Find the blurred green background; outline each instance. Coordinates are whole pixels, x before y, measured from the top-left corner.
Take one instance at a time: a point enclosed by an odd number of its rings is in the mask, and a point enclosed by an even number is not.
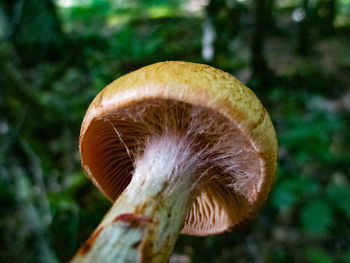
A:
[[[277,131],[279,143],[279,165],[275,184],[266,205],[257,218],[227,234],[203,238],[187,236],[180,236],[171,261],[184,262],[308,262],[313,263],[350,262],[350,0],[60,0],[0,0],[0,262],[63,262],[68,261],[94,229],[111,205],[83,175],[78,149],[79,128],[84,114],[93,97],[106,85],[120,76],[147,64],[168,60],[182,60],[209,64],[229,72],[249,86],[260,98],[270,114]]]

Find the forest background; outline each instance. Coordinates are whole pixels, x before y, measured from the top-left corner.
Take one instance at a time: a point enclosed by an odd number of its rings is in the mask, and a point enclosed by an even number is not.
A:
[[[279,164],[275,184],[266,205],[257,218],[230,233],[202,238],[180,235],[171,262],[268,262],[279,263],[290,262],[313,263],[350,262],[350,0],[111,0],[0,0],[0,262],[67,262],[88,237],[111,205],[84,175],[80,163],[78,141],[81,122],[88,105],[101,89],[115,79],[142,66],[165,60],[182,60],[209,64],[233,74],[256,93],[267,109],[276,128],[279,144]]]

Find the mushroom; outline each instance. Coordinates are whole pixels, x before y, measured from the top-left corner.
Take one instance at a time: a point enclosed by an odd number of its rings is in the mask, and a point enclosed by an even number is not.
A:
[[[169,257],[180,232],[184,234],[203,236],[221,233],[229,230],[234,226],[253,216],[266,200],[276,171],[277,143],[274,128],[265,109],[253,92],[231,75],[222,71],[206,65],[185,62],[171,61],[153,64],[128,74],[114,81],[98,94],[91,104],[82,123],[80,139],[80,150],[83,167],[87,175],[106,197],[113,202],[113,206],[91,236],[73,258],[73,262],[165,262]]]

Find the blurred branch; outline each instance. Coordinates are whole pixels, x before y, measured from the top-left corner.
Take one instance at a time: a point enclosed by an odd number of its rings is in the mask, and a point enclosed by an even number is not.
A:
[[[17,101],[16,105],[20,104],[23,109],[23,106],[28,106],[30,111],[38,113],[45,109],[45,113],[48,113],[55,117],[55,120],[60,120],[64,122],[67,120],[66,116],[62,116],[61,112],[52,105],[44,103],[40,99],[40,91],[51,86],[54,81],[57,80],[57,76],[62,76],[74,58],[74,54],[65,57],[61,62],[56,64],[57,66],[48,73],[40,77],[38,82],[29,81],[24,78],[24,74],[18,69],[20,68],[14,60],[13,58],[19,57],[10,42],[5,42],[0,45],[0,70],[2,74],[0,76],[0,86],[2,87],[0,91],[4,101],[6,111],[11,118],[16,118],[18,109],[14,109],[13,103],[9,102],[13,99]]]
[[[25,102],[29,104],[33,107],[38,110],[43,108],[34,92],[32,92],[31,88],[29,83],[25,81],[22,75],[17,68],[13,63],[13,59],[15,56],[15,52],[10,43],[3,43],[0,47],[0,70],[2,74],[0,76],[1,93],[4,100],[9,98],[7,96],[15,95],[20,101]]]

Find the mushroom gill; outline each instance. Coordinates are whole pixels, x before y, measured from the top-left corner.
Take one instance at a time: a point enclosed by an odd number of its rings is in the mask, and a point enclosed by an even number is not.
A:
[[[81,150],[83,165],[89,176],[111,201],[115,201],[131,181],[136,160],[142,156],[148,141],[159,136],[174,135],[187,145],[196,161],[196,171],[192,179],[195,183],[192,193],[192,203],[185,221],[182,233],[197,235],[205,235],[223,232],[227,230],[249,216],[250,207],[254,202],[263,178],[260,174],[261,164],[259,154],[255,152],[248,139],[234,123],[220,113],[208,108],[174,100],[162,99],[150,99],[124,106],[106,114],[102,113],[91,121],[82,141]]]

